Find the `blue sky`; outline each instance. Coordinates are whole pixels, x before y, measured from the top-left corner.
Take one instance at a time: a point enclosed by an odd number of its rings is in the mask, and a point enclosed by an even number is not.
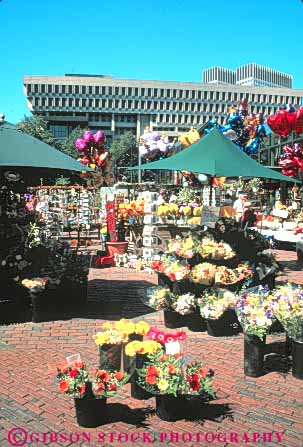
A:
[[[73,73],[106,74],[123,78],[169,80],[201,82],[201,70],[215,64],[232,68],[244,63],[255,62],[294,75],[294,88],[303,88],[302,30],[303,3],[299,0],[232,0],[155,0],[151,1],[133,0],[123,1],[85,0],[0,0],[0,109],[9,121],[15,122],[22,118],[27,111],[22,82],[24,75],[61,75]]]

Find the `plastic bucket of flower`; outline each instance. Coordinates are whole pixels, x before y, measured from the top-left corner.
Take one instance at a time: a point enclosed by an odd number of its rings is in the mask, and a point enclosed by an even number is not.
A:
[[[207,330],[206,324],[206,320],[202,317],[198,309],[195,309],[195,311],[187,316],[187,327],[190,331],[195,332],[203,332]]]
[[[87,428],[95,428],[102,425],[107,422],[108,413],[107,408],[107,398],[103,397],[97,398],[93,395],[92,390],[92,385],[89,381],[86,386],[87,390],[82,398],[74,398],[76,416],[77,422],[79,426]]]
[[[246,376],[253,377],[260,377],[263,373],[264,358],[266,337],[261,338],[256,335],[244,333],[244,372]]]
[[[175,311],[171,310],[164,310],[164,323],[166,328],[172,329],[184,327],[187,327],[188,321],[188,315],[182,315],[179,313]]]
[[[206,319],[206,326],[208,335],[215,337],[233,336],[238,334],[241,330],[237,317],[233,309],[228,309],[217,319]]]

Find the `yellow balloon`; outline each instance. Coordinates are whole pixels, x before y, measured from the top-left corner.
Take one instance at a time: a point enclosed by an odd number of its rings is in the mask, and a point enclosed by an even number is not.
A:
[[[95,169],[96,168],[96,164],[91,164],[88,166],[92,169]]]

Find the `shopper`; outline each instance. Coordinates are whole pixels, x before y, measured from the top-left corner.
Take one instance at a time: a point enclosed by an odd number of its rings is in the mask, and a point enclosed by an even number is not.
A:
[[[236,213],[236,220],[239,221],[240,221],[241,218],[244,211],[244,206],[245,202],[247,199],[247,195],[245,192],[241,191],[240,193],[239,191],[238,199],[234,202],[233,207]]]

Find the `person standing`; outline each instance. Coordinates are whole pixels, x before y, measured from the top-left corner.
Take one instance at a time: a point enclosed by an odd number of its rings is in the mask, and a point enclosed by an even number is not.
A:
[[[237,221],[240,221],[241,218],[244,210],[244,205],[247,198],[247,197],[246,193],[241,191],[239,194],[238,199],[234,202],[233,207],[235,211],[236,215],[236,217],[235,215]]]

